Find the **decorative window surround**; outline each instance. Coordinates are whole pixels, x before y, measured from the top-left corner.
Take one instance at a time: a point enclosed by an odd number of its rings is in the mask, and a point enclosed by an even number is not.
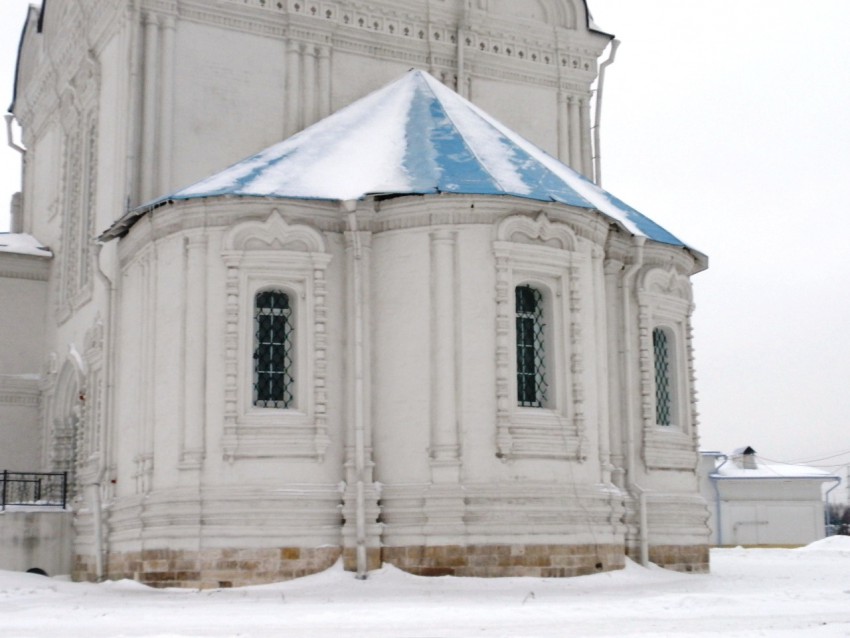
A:
[[[690,318],[693,308],[691,287],[688,278],[675,270],[653,267],[643,271],[638,291],[639,313],[639,355],[643,432],[643,456],[648,469],[693,470],[697,461],[693,419],[695,395],[692,391],[691,366]],[[669,348],[671,421],[670,425],[659,425],[656,410],[655,358],[652,332],[659,328],[667,334]]]
[[[278,458],[305,458],[321,461],[329,442],[327,427],[326,355],[327,345],[326,325],[327,313],[326,270],[330,260],[322,234],[308,225],[289,225],[276,209],[265,222],[252,221],[236,224],[225,236],[222,256],[226,266],[225,399],[223,451],[225,459],[273,457]],[[253,313],[256,293],[269,289],[282,289],[295,298],[295,375],[298,380],[292,410],[253,406]]]
[[[551,223],[542,212],[536,219],[520,215],[509,216],[499,224],[493,250],[496,261],[496,333],[497,455],[503,459],[541,458],[583,460],[585,431],[581,315],[580,275],[586,261],[577,251],[578,238],[566,224]],[[515,311],[515,287],[526,283],[542,290],[551,300],[551,356],[549,360],[549,395],[546,408],[524,408],[517,405]]]
[[[103,461],[103,450],[105,449],[104,412],[103,372],[104,352],[104,325],[98,313],[93,325],[86,331],[84,342],[84,356],[87,371],[86,392],[79,397],[83,406],[82,413],[84,418],[76,435],[77,452],[76,456],[78,481],[83,485],[95,482]]]
[[[80,70],[70,83],[74,90],[69,89],[62,95],[61,120],[65,135],[63,176],[64,180],[61,255],[62,264],[58,314],[61,322],[66,320],[74,310],[88,302],[92,298],[94,262],[94,232],[97,184],[97,169],[98,119],[97,100],[99,96],[100,74],[98,62],[89,56],[85,60]]]

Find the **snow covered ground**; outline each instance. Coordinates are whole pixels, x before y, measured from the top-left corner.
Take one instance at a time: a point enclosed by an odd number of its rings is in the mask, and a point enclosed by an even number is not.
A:
[[[283,636],[407,637],[584,636],[661,636],[669,638],[720,634],[727,638],[747,636],[825,638],[850,636],[850,537],[833,537],[800,549],[713,550],[711,575],[686,575],[630,564],[622,571],[570,579],[509,578],[497,579],[421,578],[386,567],[360,582],[337,566],[315,576],[273,585],[227,590],[154,590],[130,581],[96,584],[72,583],[64,579],[0,571],[0,637],[52,638],[141,636],[163,638],[210,636],[272,637]]]

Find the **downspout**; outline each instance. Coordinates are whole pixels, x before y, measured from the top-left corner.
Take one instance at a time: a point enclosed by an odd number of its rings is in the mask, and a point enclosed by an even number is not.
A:
[[[23,157],[27,153],[25,148],[15,142],[12,129],[12,123],[15,118],[14,113],[6,113],[5,115],[7,136],[7,143],[9,147],[14,149],[19,152]]]
[[[7,113],[5,115],[8,146],[21,154],[21,190],[24,191],[24,183],[26,156],[26,149],[15,142],[12,127],[12,123],[15,118],[14,113]],[[16,206],[13,198],[13,202],[11,207],[10,232],[15,233],[23,232],[23,204],[21,195]]]
[[[639,531],[641,562],[644,566],[648,565],[648,541],[646,499],[644,491],[635,481],[636,459],[634,433],[634,411],[633,401],[629,398],[633,384],[634,374],[632,369],[634,357],[632,339],[630,294],[634,280],[644,261],[644,248],[646,237],[635,235],[634,240],[633,262],[624,273],[622,282],[624,329],[624,349],[623,347],[625,382],[624,387],[626,399],[625,429],[627,469],[628,474],[627,487],[631,496],[638,503]]]
[[[596,94],[595,115],[595,122],[593,128],[593,138],[595,154],[594,161],[594,174],[596,186],[601,186],[601,163],[600,132],[601,112],[605,73],[606,68],[614,62],[617,50],[620,44],[620,40],[614,39],[611,42],[611,47],[608,58],[600,64]]]
[[[114,325],[116,313],[115,302],[115,283],[104,271],[101,260],[102,243],[97,243],[95,259],[97,266],[96,274],[104,283],[107,295],[108,318],[106,324],[106,353],[104,359],[104,377],[106,382],[104,402],[105,406],[104,412],[108,426],[114,423],[112,411],[114,407],[112,374],[113,370],[114,344]],[[102,503],[102,485],[108,466],[108,439],[110,427],[103,427],[104,434],[103,439],[97,443],[101,449],[101,458],[96,480],[93,484],[92,508],[94,521],[95,565],[97,582],[101,582],[105,577],[104,562],[104,549]]]
[[[829,536],[830,515],[829,514],[829,499],[830,493],[834,490],[839,486],[841,482],[841,478],[837,476],[828,479],[835,483],[832,487],[827,490],[824,497],[826,506],[825,509],[825,536]]]
[[[366,524],[364,472],[366,464],[365,459],[364,389],[363,301],[362,296],[362,249],[358,232],[356,213],[356,200],[343,202],[344,209],[347,213],[348,222],[354,253],[353,275],[354,327],[354,409],[356,496],[356,578],[364,581],[367,577]]]
[[[633,485],[639,492],[639,522],[640,528],[639,532],[640,546],[640,563],[646,568],[649,564],[648,518],[647,505],[647,491],[636,484]]]
[[[727,455],[721,455],[717,458],[722,458],[723,462],[715,468],[713,472],[709,474],[709,478],[712,482],[716,499],[716,515],[715,513],[716,523],[717,539],[716,546],[722,547],[722,515],[721,500],[719,488],[718,474],[720,469],[730,460]]]

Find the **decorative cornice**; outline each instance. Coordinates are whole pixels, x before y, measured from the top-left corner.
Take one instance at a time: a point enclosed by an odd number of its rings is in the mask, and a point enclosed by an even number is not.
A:
[[[25,254],[0,252],[0,278],[21,279],[39,281],[48,281],[52,256],[31,255]]]
[[[0,404],[5,405],[12,405],[30,407],[38,407],[40,399],[40,375],[0,375]]]

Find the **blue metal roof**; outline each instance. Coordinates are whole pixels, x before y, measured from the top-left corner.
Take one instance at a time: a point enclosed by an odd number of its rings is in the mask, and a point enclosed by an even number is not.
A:
[[[600,212],[632,233],[663,243],[684,246],[683,242],[645,216],[518,135],[423,71],[413,70],[396,81],[355,102],[292,137],[199,182],[134,210],[104,234],[104,238],[124,235],[139,216],[166,202],[221,196],[234,196],[341,201],[359,199],[372,195],[454,194],[508,196],[546,202],[556,202]]]

